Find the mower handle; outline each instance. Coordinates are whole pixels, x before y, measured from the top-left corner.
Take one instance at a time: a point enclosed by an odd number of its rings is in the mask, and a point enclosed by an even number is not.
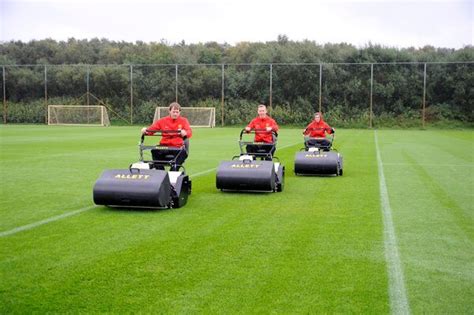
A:
[[[173,130],[148,130],[148,129],[142,134],[141,139],[141,143],[143,143],[146,136],[161,136],[164,134],[179,134],[181,133],[181,129]],[[147,133],[153,133],[151,134],[145,134]],[[184,140],[187,137],[183,137]]]
[[[319,140],[328,139],[325,137],[311,137],[308,136],[304,138],[307,139],[312,139]]]
[[[304,135],[307,131],[316,130],[325,130],[330,131],[330,134],[334,134],[335,132],[334,128],[330,127],[331,128],[325,128],[319,127],[321,128],[305,128],[303,132]]]
[[[330,138],[322,137],[312,137],[306,136],[304,137],[305,149],[307,146],[307,142],[312,139],[317,140],[326,140],[330,141],[328,148],[331,148],[335,138],[335,134],[333,131],[330,135]]]
[[[304,137],[307,137],[309,139],[326,139],[325,135],[324,137],[311,137],[304,134],[306,133],[303,133]],[[332,143],[333,140],[334,141],[335,136],[335,132],[334,131],[330,134],[329,135]]]
[[[143,151],[146,150],[150,150],[155,148],[155,146],[145,146],[144,144],[146,135],[147,136],[163,136],[163,134],[173,134],[180,135],[182,130],[183,129],[171,130],[150,130],[146,129],[145,131],[146,132],[141,135],[141,139],[138,145],[139,147],[140,161],[144,161],[143,155]],[[187,136],[183,136],[185,137],[182,137],[183,141],[183,144],[181,148],[184,148],[187,153],[189,153],[189,139]],[[147,133],[153,133],[151,134],[145,134]]]
[[[268,131],[266,129],[262,128],[252,129],[248,131],[245,128],[241,130],[240,135],[240,140],[242,140],[243,133],[250,133],[265,132],[269,132],[273,134],[276,138],[278,137],[278,133],[275,131],[274,130]]]
[[[146,132],[152,133],[154,134],[149,136],[157,135],[175,133],[180,133],[182,129],[172,130],[151,130],[147,129]]]

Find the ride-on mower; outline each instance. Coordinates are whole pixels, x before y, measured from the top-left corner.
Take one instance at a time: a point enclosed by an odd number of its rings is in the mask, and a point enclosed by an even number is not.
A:
[[[222,191],[270,192],[282,192],[284,184],[284,176],[285,168],[282,166],[277,157],[273,156],[276,146],[278,135],[276,132],[272,132],[273,136],[273,143],[269,143],[244,141],[242,139],[244,133],[251,134],[249,133],[268,132],[264,129],[255,129],[248,132],[243,129],[240,133],[239,143],[240,151],[240,155],[232,157],[232,161],[224,161],[220,163],[216,173],[216,187]]]
[[[333,128],[329,138],[315,138],[305,137],[303,151],[297,152],[295,158],[294,171],[296,175],[330,175],[343,176],[343,156],[332,148],[335,133]],[[305,134],[308,130],[308,129],[303,132]]]
[[[183,165],[178,164],[181,157],[188,154],[189,143],[189,139],[184,139],[184,144],[181,148],[153,145],[145,145],[145,138],[152,136],[161,136],[166,133],[180,133],[180,130],[147,130],[147,134],[142,135],[139,145],[140,161],[130,165],[128,169],[119,169],[107,170],[102,173],[101,177],[97,180],[93,189],[94,204],[115,207],[140,208],[179,208],[186,204],[188,196],[191,192],[191,181],[186,173]],[[151,151],[151,160],[144,160],[144,151]],[[168,171],[165,169],[169,167]]]

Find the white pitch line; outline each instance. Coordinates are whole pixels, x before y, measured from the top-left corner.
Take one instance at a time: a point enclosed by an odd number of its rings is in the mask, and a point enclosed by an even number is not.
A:
[[[89,206],[80,209],[69,212],[64,213],[60,215],[55,216],[39,221],[29,224],[22,226],[9,230],[1,232],[0,233],[0,237],[3,237],[18,233],[19,232],[29,230],[45,224],[63,219],[92,209],[96,207],[94,206]]]
[[[56,221],[78,214],[95,208],[97,206],[94,205],[86,207],[80,209],[69,212],[42,220],[29,224],[11,229],[6,231],[0,232],[0,237],[10,236],[17,233],[35,228],[42,225]],[[211,172],[217,169],[216,167],[190,175],[189,177],[194,178]],[[295,144],[290,144],[292,145],[287,145],[280,148],[280,150],[291,146]]]
[[[279,150],[287,148],[295,145],[299,144],[299,142],[297,143],[290,144],[280,147]]]
[[[399,255],[396,236],[392,218],[392,211],[390,205],[387,187],[384,174],[382,161],[378,144],[377,131],[374,131],[378,168],[381,204],[381,208],[383,216],[384,232],[384,245],[389,279],[389,294],[391,313],[394,314],[410,314],[410,309],[407,297],[402,266]]]
[[[203,171],[190,175],[188,176],[191,178],[197,177],[211,172],[214,170],[216,170],[216,167]]]
[[[93,205],[65,213],[42,220],[29,224],[11,229],[6,231],[0,232],[0,237],[9,236],[23,231],[30,230],[39,226],[56,221],[93,209],[97,206]],[[192,175],[189,177],[197,177],[203,175],[212,171],[217,168],[212,168]]]
[[[431,164],[425,163],[421,163],[423,164],[418,164],[418,165],[426,167],[470,167],[474,167],[474,164],[443,164],[429,163]],[[413,166],[412,164],[408,163],[392,163],[388,162],[390,163],[383,163],[384,166]]]

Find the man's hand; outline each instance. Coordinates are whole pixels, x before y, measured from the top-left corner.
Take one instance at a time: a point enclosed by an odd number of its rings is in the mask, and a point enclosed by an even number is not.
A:
[[[180,133],[182,137],[188,136],[187,135],[187,134],[186,130],[182,129]]]
[[[249,127],[245,127],[245,130],[247,133],[250,132],[251,128]]]
[[[271,131],[272,129],[272,127],[266,127],[266,131]]]
[[[145,127],[141,129],[141,133],[144,134],[146,133],[147,128]]]

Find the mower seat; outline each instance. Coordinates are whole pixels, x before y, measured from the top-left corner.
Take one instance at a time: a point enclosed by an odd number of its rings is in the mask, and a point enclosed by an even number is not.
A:
[[[154,161],[161,161],[165,163],[166,164],[171,163],[179,154],[184,153],[189,154],[189,138],[185,138],[183,142],[183,146],[179,147],[174,147],[158,146],[157,148],[151,149],[151,151],[152,157]]]
[[[246,149],[248,153],[266,154],[270,152],[273,147],[273,144],[247,144]]]
[[[251,155],[255,158],[254,159],[258,157],[262,159],[268,160],[272,160],[273,154],[275,150],[275,144],[273,143],[254,143],[252,144],[247,144],[246,147],[246,154]]]

